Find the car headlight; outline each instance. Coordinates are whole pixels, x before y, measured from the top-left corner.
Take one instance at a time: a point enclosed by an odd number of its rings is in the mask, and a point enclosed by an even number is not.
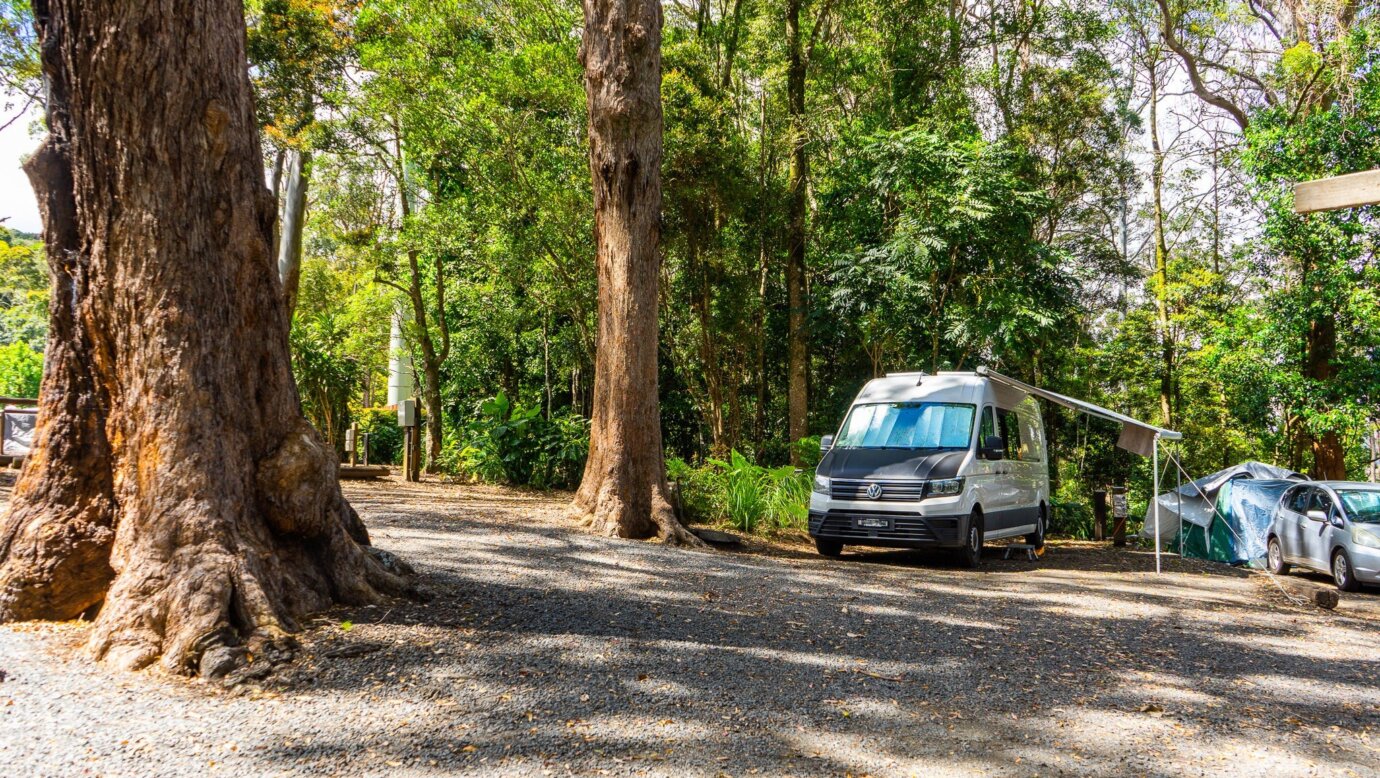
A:
[[[962,478],[929,481],[925,493],[927,497],[942,496],[952,496],[960,494],[962,490]]]
[[[813,487],[814,492],[827,495],[830,494],[831,484],[831,479],[817,474],[814,476]]]
[[[1380,548],[1380,533],[1373,529],[1358,527],[1352,528],[1352,538],[1357,545],[1373,548]]]

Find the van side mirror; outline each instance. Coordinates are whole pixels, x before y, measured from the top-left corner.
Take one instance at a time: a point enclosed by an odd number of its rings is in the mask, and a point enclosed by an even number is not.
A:
[[[981,452],[982,457],[989,460],[1000,460],[1004,458],[1005,454],[1005,443],[1002,437],[998,435],[991,435],[984,440]]]
[[[820,440],[820,449],[821,453],[827,453],[832,447],[834,439],[834,436],[830,435],[823,435]]]
[[[1307,518],[1313,521],[1323,522],[1327,521],[1327,516],[1325,512],[1320,510],[1309,510],[1306,514]]]

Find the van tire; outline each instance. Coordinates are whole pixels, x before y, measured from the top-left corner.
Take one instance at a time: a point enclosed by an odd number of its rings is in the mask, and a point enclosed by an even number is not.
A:
[[[1038,550],[1043,548],[1045,544],[1045,535],[1047,528],[1047,507],[1042,503],[1038,509],[1037,515],[1036,532],[1024,536],[1025,542]]]
[[[974,510],[969,519],[964,546],[957,551],[957,558],[961,566],[971,569],[975,569],[980,566],[984,533],[983,518],[980,511]]]
[[[825,557],[832,558],[839,558],[843,550],[843,544],[841,541],[824,538],[816,538],[816,547],[819,554]]]

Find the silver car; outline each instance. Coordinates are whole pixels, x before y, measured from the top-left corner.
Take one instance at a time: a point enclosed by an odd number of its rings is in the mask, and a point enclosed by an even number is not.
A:
[[[1302,483],[1285,491],[1276,509],[1267,542],[1267,563],[1272,573],[1286,574],[1293,565],[1331,574],[1338,588],[1344,591],[1356,591],[1365,583],[1380,584],[1380,484],[1334,481]]]

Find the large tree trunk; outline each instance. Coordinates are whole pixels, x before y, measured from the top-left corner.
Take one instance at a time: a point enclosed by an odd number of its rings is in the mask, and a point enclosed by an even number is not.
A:
[[[634,538],[658,536],[669,543],[700,544],[678,521],[671,505],[663,460],[658,398],[657,359],[658,342],[657,297],[661,208],[660,168],[662,155],[661,65],[660,44],[662,17],[658,0],[584,0],[585,26],[580,56],[584,66],[589,115],[590,164],[593,185],[598,284],[598,321],[590,452],[573,508],[578,517],[605,535]]]
[[[35,453],[24,469],[0,532],[0,620],[65,619],[96,613],[88,644],[93,656],[135,669],[160,659],[169,671],[220,674],[296,629],[302,616],[337,603],[365,604],[413,591],[408,571],[369,551],[367,533],[337,487],[335,458],[303,417],[289,366],[286,316],[271,250],[274,202],[265,185],[244,51],[244,24],[240,0],[186,0],[173,14],[163,5],[131,0],[39,0],[34,4],[49,92],[49,138],[26,166],[43,209],[52,282],[51,325]]]
[[[787,0],[786,23],[788,57],[787,70],[787,92],[791,153],[788,183],[788,204],[786,280],[788,301],[788,439],[793,443],[808,434],[808,302],[806,282],[806,188],[808,177],[808,158],[806,152],[805,111],[805,81],[807,65],[801,39],[800,20],[801,0]],[[792,447],[791,462],[799,464],[799,453]]]

